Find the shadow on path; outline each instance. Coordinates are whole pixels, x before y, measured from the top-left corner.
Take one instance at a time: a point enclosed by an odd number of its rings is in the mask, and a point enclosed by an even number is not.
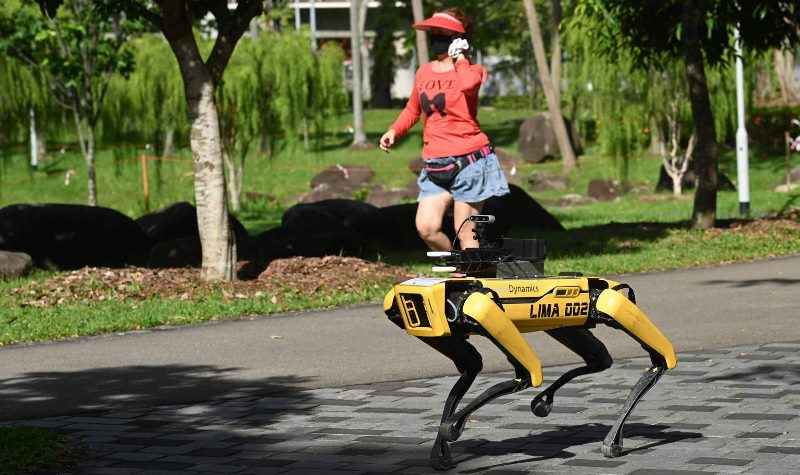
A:
[[[761,285],[776,286],[788,286],[800,284],[800,279],[784,278],[771,278],[767,279],[758,279],[736,280],[710,280],[698,283],[701,285],[714,285],[727,286],[737,288],[752,287]]]
[[[119,410],[169,404],[180,404],[278,393],[289,394],[300,392],[299,384],[307,382],[309,378],[287,377],[252,380],[235,377],[240,368],[222,368],[205,365],[177,365],[113,367],[69,372],[37,372],[27,373],[19,377],[0,380],[0,421],[28,419],[59,415],[72,415],[80,413]]]
[[[721,381],[754,382],[766,382],[778,384],[789,389],[800,384],[800,365],[792,364],[760,364],[739,371],[729,372],[724,372],[720,374],[702,379],[702,381],[710,382]]]
[[[457,463],[482,457],[515,454],[527,456],[516,461],[492,465],[486,465],[463,471],[462,473],[483,473],[490,470],[517,464],[527,464],[549,459],[568,459],[576,457],[575,453],[568,451],[569,447],[586,444],[596,444],[598,453],[603,439],[612,427],[608,425],[592,423],[574,426],[560,426],[544,432],[497,442],[485,441],[479,445],[470,445],[462,450],[468,457],[453,457]],[[630,449],[625,449],[620,461],[615,462],[616,459],[604,459],[600,462],[593,460],[586,466],[601,467],[603,461],[610,467],[623,464],[626,455],[642,451],[646,452],[655,447],[691,439],[699,439],[703,437],[702,433],[671,430],[669,425],[630,423],[625,425],[625,439],[647,440],[652,442]],[[570,462],[564,464],[582,466],[581,460]]]

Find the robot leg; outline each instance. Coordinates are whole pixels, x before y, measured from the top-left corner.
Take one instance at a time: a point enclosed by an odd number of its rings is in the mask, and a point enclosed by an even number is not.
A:
[[[474,293],[464,302],[463,311],[467,322],[471,324],[476,332],[487,337],[505,354],[515,370],[515,379],[497,384],[487,389],[469,404],[450,417],[440,425],[439,435],[445,440],[452,441],[457,440],[463,431],[466,420],[471,413],[496,398],[508,394],[528,388],[532,385],[539,386],[542,380],[541,367],[538,358],[517,329],[499,306],[488,295],[481,293]]]
[[[546,331],[546,333],[583,358],[587,365],[569,370],[534,398],[531,403],[531,410],[537,417],[546,417],[551,412],[554,395],[557,390],[576,377],[602,371],[611,367],[613,360],[603,343],[592,334],[588,329],[569,327],[565,327]]]
[[[476,349],[463,337],[439,337],[435,338],[419,338],[424,342],[449,358],[454,362],[461,375],[449,393],[442,413],[441,424],[445,423],[453,414],[458,404],[474,381],[477,375],[482,370],[482,358]],[[430,456],[430,465],[437,470],[444,470],[454,467],[447,439],[443,438],[441,434],[437,434]]]
[[[673,346],[636,305],[619,292],[612,289],[605,289],[599,295],[596,302],[596,308],[599,312],[596,318],[602,322],[624,331],[638,342],[648,352],[653,366],[645,372],[631,391],[621,412],[616,422],[603,441],[602,452],[607,457],[615,457],[621,455],[623,446],[622,429],[626,420],[639,401],[649,389],[653,387],[667,369],[673,369],[677,363],[677,359]]]
[[[665,369],[661,367],[655,366],[646,371],[639,380],[631,391],[621,412],[612,428],[604,439],[601,448],[603,455],[610,458],[616,457],[622,454],[623,443],[622,438],[622,429],[626,420],[636,405],[648,390],[653,387],[664,373]]]
[[[452,360],[460,374],[459,378],[448,395],[443,411],[441,421],[442,425],[452,416],[457,406],[474,381],[477,375],[482,369],[482,358],[479,352],[463,337],[449,336],[451,337],[419,337],[419,339],[440,353]],[[451,454],[448,443],[441,435],[437,435],[430,456],[430,465],[437,470],[446,470],[453,467]],[[401,315],[395,312],[386,312],[389,319],[399,327],[404,328]]]
[[[484,391],[466,406],[461,409],[440,424],[439,433],[439,438],[448,441],[455,441],[460,437],[464,429],[465,424],[469,416],[478,409],[493,400],[499,397],[526,389],[531,386],[529,376],[526,369],[513,358],[509,356],[509,360],[515,368],[516,378],[510,381],[505,381],[494,385]]]

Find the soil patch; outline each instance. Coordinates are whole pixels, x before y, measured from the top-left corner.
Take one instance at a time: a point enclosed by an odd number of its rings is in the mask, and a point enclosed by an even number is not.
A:
[[[367,285],[381,285],[401,281],[414,276],[403,268],[350,257],[327,256],[319,258],[296,257],[272,261],[267,267],[254,278],[232,282],[207,282],[200,280],[198,269],[190,268],[164,269],[152,269],[137,267],[118,269],[87,267],[28,284],[11,290],[21,305],[43,308],[78,301],[131,300],[145,300],[156,298],[187,300],[201,300],[210,293],[221,292],[226,299],[258,297],[292,290],[305,295],[326,291],[347,292],[356,291]]]

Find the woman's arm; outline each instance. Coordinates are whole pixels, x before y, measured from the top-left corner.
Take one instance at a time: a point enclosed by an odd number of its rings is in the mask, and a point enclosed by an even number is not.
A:
[[[396,120],[389,128],[394,130],[398,138],[404,134],[419,121],[421,110],[419,95],[417,84],[417,78],[415,75],[415,79],[410,98],[409,98],[405,107]]]
[[[477,94],[480,87],[485,78],[485,71],[479,66],[473,64],[461,54],[455,62],[454,65],[462,92],[470,95]]]
[[[405,133],[418,122],[421,112],[420,100],[417,85],[417,77],[419,72],[416,73],[411,95],[405,107],[396,120],[383,135],[380,140],[379,145],[381,149],[388,153],[396,140]]]

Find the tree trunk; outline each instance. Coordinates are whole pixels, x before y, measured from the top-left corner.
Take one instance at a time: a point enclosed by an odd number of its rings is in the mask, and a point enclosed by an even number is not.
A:
[[[375,16],[375,36],[372,45],[372,67],[370,72],[371,84],[371,107],[376,108],[388,108],[392,106],[391,89],[394,80],[395,38],[394,34],[397,25],[394,0],[381,0]]]
[[[718,178],[716,148],[716,134],[704,66],[704,61],[700,45],[699,30],[708,10],[708,0],[684,0],[682,11],[683,36],[682,43],[686,73],[688,82],[693,119],[697,138],[695,163],[697,180],[692,217],[692,227],[696,229],[709,229],[715,227]]]
[[[651,123],[651,138],[650,143],[648,149],[648,153],[655,155],[664,155],[666,150],[666,144],[664,135],[663,131],[661,127],[655,119]]]
[[[174,127],[170,127],[166,130],[163,148],[163,157],[173,156],[175,153],[174,139],[175,131]]]
[[[372,84],[370,72],[371,66],[370,68],[371,59],[370,50],[362,40],[361,56],[362,60],[362,71],[361,75],[362,81],[362,100],[365,102],[370,102],[372,95]],[[360,35],[363,41],[363,34]]]
[[[547,102],[551,121],[558,144],[560,153],[562,157],[564,170],[569,171],[574,170],[577,166],[575,154],[568,135],[559,103],[555,94],[547,61],[541,33],[535,8],[532,0],[523,0],[531,35],[531,40],[542,86]]]
[[[773,95],[772,70],[773,61],[766,55],[755,62],[756,76],[752,94],[754,105],[761,105],[770,100]]]
[[[37,154],[40,162],[47,158],[47,139],[46,128],[44,127],[42,122],[40,122],[40,126],[37,130],[36,144],[37,150]]]
[[[427,38],[426,37],[425,32],[419,30],[415,30],[416,36],[417,58],[419,66],[428,62],[430,58],[428,50]],[[422,0],[411,0],[412,5],[413,17],[414,24],[425,20],[424,16]]]
[[[366,20],[368,12],[368,0],[361,0],[359,10],[358,35],[360,40],[362,72],[361,74],[362,84],[362,101],[367,102],[371,101],[371,95],[372,89],[370,73],[371,67],[371,57],[370,48],[365,40],[364,32],[366,31]]]
[[[87,169],[87,189],[88,193],[87,202],[88,206],[97,206],[97,191],[95,167],[95,145],[94,130],[91,125],[84,128],[84,119],[81,114],[81,106],[76,93],[72,92],[72,108],[81,151],[86,163]]]
[[[195,195],[203,258],[201,278],[207,280],[235,280],[236,249],[234,236],[230,229],[226,195],[226,185],[221,153],[218,118],[214,95],[214,87],[210,80],[188,85],[186,94],[189,101],[190,141],[193,154],[195,174]]]
[[[97,195],[97,186],[95,162],[96,145],[95,138],[94,127],[90,125],[87,128],[87,140],[86,149],[87,151],[85,157],[87,169],[87,179],[89,203],[90,206],[97,206],[98,202]]]
[[[178,61],[184,83],[190,126],[190,141],[194,165],[195,198],[197,209],[198,225],[202,250],[202,261],[201,278],[205,280],[236,280],[236,248],[234,235],[231,231],[227,206],[226,186],[217,110],[214,96],[215,87],[208,69],[203,63],[191,30],[187,28],[179,38],[169,38],[170,44]]]
[[[774,56],[775,71],[780,85],[781,95],[785,103],[790,104],[800,104],[800,87],[795,79],[794,64],[794,56],[792,51],[775,50]]]
[[[239,170],[236,165],[235,160],[232,158],[230,153],[223,151],[223,158],[228,170],[228,184],[229,198],[233,212],[241,212],[240,194],[240,190],[238,186],[239,182]]]
[[[560,33],[559,28],[562,17],[562,9],[561,0],[551,0],[552,11],[551,18],[551,60],[550,67],[554,93],[557,103],[561,104],[561,69],[562,63],[560,41]]]
[[[363,123],[363,105],[362,84],[361,77],[362,73],[361,58],[361,42],[359,14],[361,1],[366,0],[352,0],[350,8],[350,32],[352,64],[352,72],[353,76],[352,87],[353,116],[354,122],[354,134],[352,146],[359,146],[367,141]]]

